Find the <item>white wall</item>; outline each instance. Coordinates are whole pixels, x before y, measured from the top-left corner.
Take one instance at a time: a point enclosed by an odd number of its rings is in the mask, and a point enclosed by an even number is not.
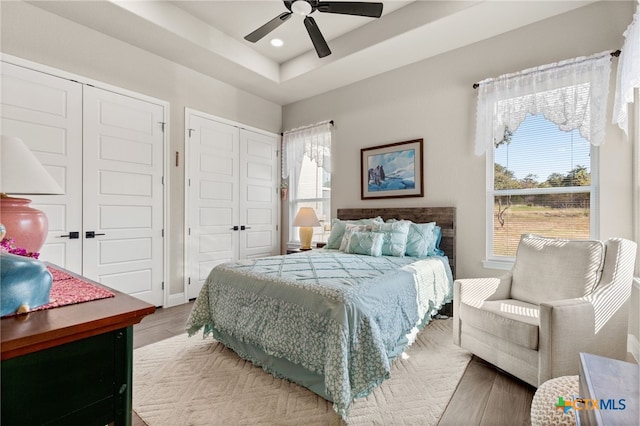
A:
[[[168,254],[170,294],[180,294],[183,290],[183,280],[184,176],[184,108],[188,107],[257,128],[279,133],[281,129],[281,107],[278,105],[164,59],[158,56],[22,2],[2,1],[0,5],[1,21],[0,52],[15,56],[170,102],[170,156],[179,151],[181,160],[178,168],[172,156],[169,162],[171,166],[169,180],[170,190],[170,228],[167,233],[170,239],[170,250]]]
[[[332,209],[353,207],[426,206],[457,206],[457,277],[499,276],[503,271],[484,269],[481,263],[485,254],[485,157],[476,157],[473,152],[475,124],[475,95],[472,84],[482,79],[579,56],[618,49],[622,46],[624,30],[631,21],[636,2],[616,2],[596,3],[541,22],[321,95],[285,106],[283,110],[283,129],[289,129],[327,119],[335,120],[333,144],[334,170],[332,178]],[[360,201],[360,148],[407,140],[424,138],[425,198],[373,200]],[[631,145],[617,127],[609,126],[605,143],[600,152],[601,211],[600,238],[615,236],[633,239]],[[613,103],[613,83],[609,110]],[[436,44],[439,40],[425,40]]]

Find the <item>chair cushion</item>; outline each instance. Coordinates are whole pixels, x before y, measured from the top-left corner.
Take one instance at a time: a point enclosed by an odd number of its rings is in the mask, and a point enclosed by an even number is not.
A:
[[[581,297],[590,294],[598,284],[601,276],[604,263],[605,251],[605,244],[600,241],[555,239],[526,234],[521,238],[517,251],[511,288],[511,298],[535,304],[549,301]]]
[[[460,303],[459,315],[462,322],[500,338],[515,344],[534,350],[538,350],[539,328],[539,306],[512,299],[507,300],[485,301],[477,304]]]

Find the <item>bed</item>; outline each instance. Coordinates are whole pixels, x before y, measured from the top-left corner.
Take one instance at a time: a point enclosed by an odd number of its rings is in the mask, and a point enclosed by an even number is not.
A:
[[[327,248],[286,255],[244,260],[216,266],[211,272],[193,306],[187,325],[190,336],[203,329],[203,337],[212,336],[239,355],[277,377],[284,378],[304,386],[333,403],[335,411],[345,418],[354,399],[366,396],[389,376],[391,362],[411,344],[416,335],[444,305],[452,301],[455,266],[455,207],[432,207],[425,208],[338,209],[337,216],[340,221],[373,220],[378,230],[397,226],[378,224],[409,219],[417,225],[435,221],[441,229],[440,249],[444,251],[427,257],[362,255]],[[368,234],[352,227],[349,240]],[[379,232],[371,232],[367,235],[377,241]],[[409,226],[398,222],[397,228]]]

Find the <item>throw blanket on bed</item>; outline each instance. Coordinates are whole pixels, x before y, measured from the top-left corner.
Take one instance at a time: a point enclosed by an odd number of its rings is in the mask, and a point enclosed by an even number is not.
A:
[[[316,250],[292,255],[261,258],[220,265],[213,269],[194,304],[187,326],[191,336],[204,326],[204,337],[212,333],[225,344],[218,331],[259,347],[271,356],[284,358],[324,377],[327,393],[333,401],[335,410],[344,417],[353,399],[364,396],[389,376],[390,360],[401,352],[407,343],[405,336],[418,326],[422,327],[441,306],[452,299],[452,278],[446,257],[421,259],[384,256],[376,257],[347,254],[333,250]]]

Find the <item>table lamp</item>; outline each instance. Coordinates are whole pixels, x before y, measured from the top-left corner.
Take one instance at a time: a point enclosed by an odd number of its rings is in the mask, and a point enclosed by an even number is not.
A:
[[[299,226],[300,248],[302,250],[310,250],[313,233],[312,227],[319,226],[321,225],[313,208],[307,207],[301,207],[298,212],[293,222],[293,226]]]
[[[42,195],[47,194],[64,194],[64,192],[20,138],[2,135],[0,139],[0,221],[6,229],[6,238],[13,238],[16,246],[31,252],[38,252],[47,238],[48,222],[46,215],[42,211],[29,207],[30,199],[10,197],[6,194]]]

